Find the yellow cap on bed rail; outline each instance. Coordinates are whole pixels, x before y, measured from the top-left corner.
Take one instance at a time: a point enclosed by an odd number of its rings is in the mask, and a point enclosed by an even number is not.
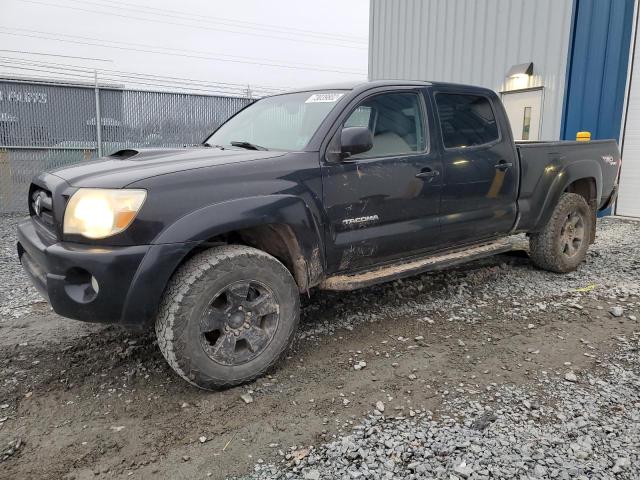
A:
[[[591,133],[588,131],[581,131],[576,133],[576,141],[590,141],[591,139]]]

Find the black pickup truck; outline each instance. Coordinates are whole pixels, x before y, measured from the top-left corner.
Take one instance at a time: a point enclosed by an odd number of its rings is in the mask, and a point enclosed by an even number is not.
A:
[[[30,277],[58,314],[79,320],[143,326],[155,324],[159,346],[170,365],[183,379],[205,389],[225,387],[252,380],[274,365],[289,346],[298,325],[300,293],[313,289],[350,290],[511,250],[510,235],[528,233],[531,261],[537,266],[557,273],[577,269],[595,237],[596,214],[615,201],[620,158],[616,141],[515,143],[502,104],[492,90],[470,86],[412,81],[380,81],[305,90],[261,99],[234,115],[199,147],[180,149],[125,149],[99,160],[40,174],[33,181],[28,194],[30,217],[18,226],[18,255]]]

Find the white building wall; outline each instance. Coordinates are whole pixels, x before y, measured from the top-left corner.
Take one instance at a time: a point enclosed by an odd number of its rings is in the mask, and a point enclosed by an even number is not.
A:
[[[527,87],[544,86],[544,98],[541,140],[559,139],[561,122],[572,15],[573,0],[371,0],[370,19],[369,78],[374,79],[414,79],[476,84],[499,91]],[[504,78],[511,65],[534,62],[534,74],[526,85],[516,85]]]
[[[634,30],[632,34],[631,53],[631,60],[627,80],[627,93],[625,99],[626,114],[622,118],[623,131],[621,137],[622,164],[620,175],[619,194],[615,210],[616,214],[625,216],[640,217],[640,37],[637,22],[638,9],[640,4],[636,1],[634,15]]]

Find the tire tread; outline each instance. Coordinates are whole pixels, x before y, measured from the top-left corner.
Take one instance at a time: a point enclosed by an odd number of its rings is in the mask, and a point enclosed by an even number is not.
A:
[[[560,198],[549,220],[542,231],[530,235],[530,257],[534,265],[542,269],[558,273],[565,273],[574,269],[578,266],[569,265],[563,260],[555,245],[557,241],[556,234],[558,228],[558,224],[562,221],[562,217],[570,210],[575,209],[586,208],[588,212],[591,212],[590,208],[583,196],[573,193],[563,193]],[[590,235],[592,230],[591,225],[588,225],[589,228],[585,228],[585,234]],[[588,247],[590,239],[584,239]],[[590,215],[588,221],[594,222]],[[582,258],[578,264],[582,262]]]
[[[217,378],[199,371],[194,367],[188,354],[188,347],[185,338],[188,320],[180,314],[182,310],[194,304],[203,292],[207,282],[199,282],[202,277],[213,269],[221,272],[228,272],[239,265],[250,266],[258,262],[280,270],[281,274],[287,276],[296,284],[287,268],[272,256],[258,249],[241,245],[226,245],[204,251],[191,258],[176,271],[165,290],[156,318],[155,329],[159,348],[170,366],[184,380],[197,387],[223,389],[249,382],[261,376],[276,365],[284,355],[295,334],[299,318],[297,311],[295,321],[290,324],[287,334],[287,340],[271,361],[265,363],[264,367],[253,374],[230,381]]]

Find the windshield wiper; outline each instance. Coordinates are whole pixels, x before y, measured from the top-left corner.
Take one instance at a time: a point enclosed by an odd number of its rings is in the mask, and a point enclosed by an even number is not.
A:
[[[264,151],[268,150],[267,148],[245,141],[232,141],[229,143],[233,146],[234,146],[251,150],[259,150]]]

